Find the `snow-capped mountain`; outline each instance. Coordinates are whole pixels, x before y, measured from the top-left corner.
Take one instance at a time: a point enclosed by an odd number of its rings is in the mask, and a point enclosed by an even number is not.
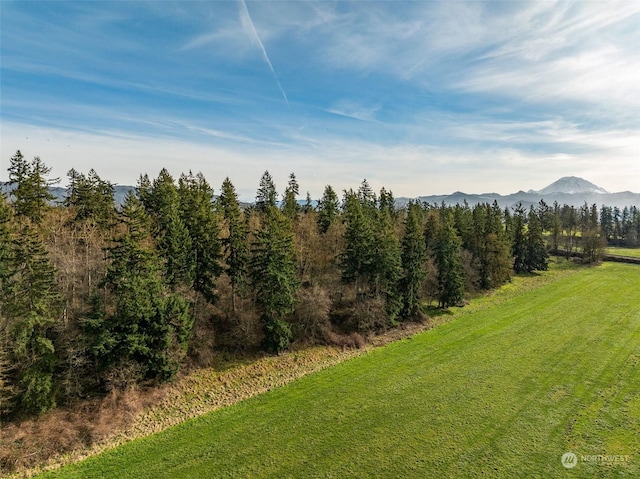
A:
[[[608,194],[608,191],[584,179],[573,176],[566,177],[563,177],[537,192],[539,195],[549,195],[557,193],[572,194],[581,194],[585,193],[592,194]]]

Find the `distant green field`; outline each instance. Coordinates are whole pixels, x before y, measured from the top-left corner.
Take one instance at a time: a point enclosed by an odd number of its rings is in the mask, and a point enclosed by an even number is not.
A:
[[[534,478],[640,477],[640,266],[609,263],[567,275],[517,294],[503,294],[504,299],[490,306],[456,309],[457,319],[409,339],[399,341],[272,391],[183,424],[156,435],[141,439],[42,477],[85,478],[134,478],[303,477]],[[574,469],[562,466],[561,456],[568,451],[577,455]]]
[[[605,250],[608,254],[624,256],[640,258],[640,248],[613,247],[609,247]]]

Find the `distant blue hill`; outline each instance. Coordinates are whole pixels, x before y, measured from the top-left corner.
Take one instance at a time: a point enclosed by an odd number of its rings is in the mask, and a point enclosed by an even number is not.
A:
[[[589,205],[595,204],[599,207],[603,205],[622,208],[626,206],[635,206],[640,207],[640,194],[628,191],[615,193],[610,193],[598,186],[581,178],[575,177],[564,177],[538,191],[531,190],[527,192],[521,191],[507,195],[501,195],[496,193],[476,194],[468,194],[460,191],[447,195],[422,196],[415,198],[402,197],[397,199],[398,206],[403,206],[411,200],[418,200],[430,204],[443,204],[453,206],[466,202],[471,206],[482,203],[492,203],[496,201],[501,208],[512,207],[520,203],[527,208],[538,203],[543,199],[549,206],[556,202],[561,205],[565,204],[577,207],[582,206],[585,202]]]
[[[124,202],[126,196],[129,191],[135,191],[135,187],[126,185],[116,185],[114,188],[114,201],[117,207],[120,207]],[[61,203],[64,199],[67,193],[67,188],[54,186],[49,188],[50,193],[55,197],[52,203]],[[5,182],[0,182],[0,193],[9,196],[12,189],[9,183]]]

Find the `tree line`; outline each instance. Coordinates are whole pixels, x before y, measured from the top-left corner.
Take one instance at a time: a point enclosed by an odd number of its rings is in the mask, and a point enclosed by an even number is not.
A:
[[[226,177],[217,196],[203,174],[184,173],[176,180],[163,168],[155,179],[143,174],[120,208],[114,205],[114,185],[91,170],[87,174],[69,170],[66,197],[61,204],[52,205],[50,169],[37,157],[29,161],[18,151],[9,162],[10,197],[0,199],[0,413],[9,418],[37,413],[116,388],[155,384],[172,379],[181,368],[209,364],[213,351],[228,350],[282,352],[298,341],[357,346],[366,334],[378,332],[407,321],[423,321],[430,307],[461,306],[467,293],[495,288],[510,280],[513,274],[547,269],[548,249],[588,247],[592,235],[594,251],[600,251],[605,241],[632,243],[640,230],[638,209],[615,210],[540,204],[527,210],[521,205],[505,210],[494,204],[444,206],[412,202],[399,209],[392,192],[382,189],[376,194],[365,179],[357,188],[337,193],[329,184],[318,201],[298,201],[300,188],[293,172],[281,197],[268,170],[261,176],[254,205],[241,208],[233,183]]]

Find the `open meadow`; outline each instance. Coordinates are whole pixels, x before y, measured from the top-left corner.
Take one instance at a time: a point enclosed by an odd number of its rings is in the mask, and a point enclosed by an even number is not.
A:
[[[488,297],[452,311],[452,319],[434,329],[382,347],[269,392],[187,422],[150,437],[140,439],[40,477],[78,478],[301,477],[496,477],[581,477],[640,478],[640,267],[633,265],[606,263],[598,267],[561,270],[557,265],[539,277],[518,278]]]

